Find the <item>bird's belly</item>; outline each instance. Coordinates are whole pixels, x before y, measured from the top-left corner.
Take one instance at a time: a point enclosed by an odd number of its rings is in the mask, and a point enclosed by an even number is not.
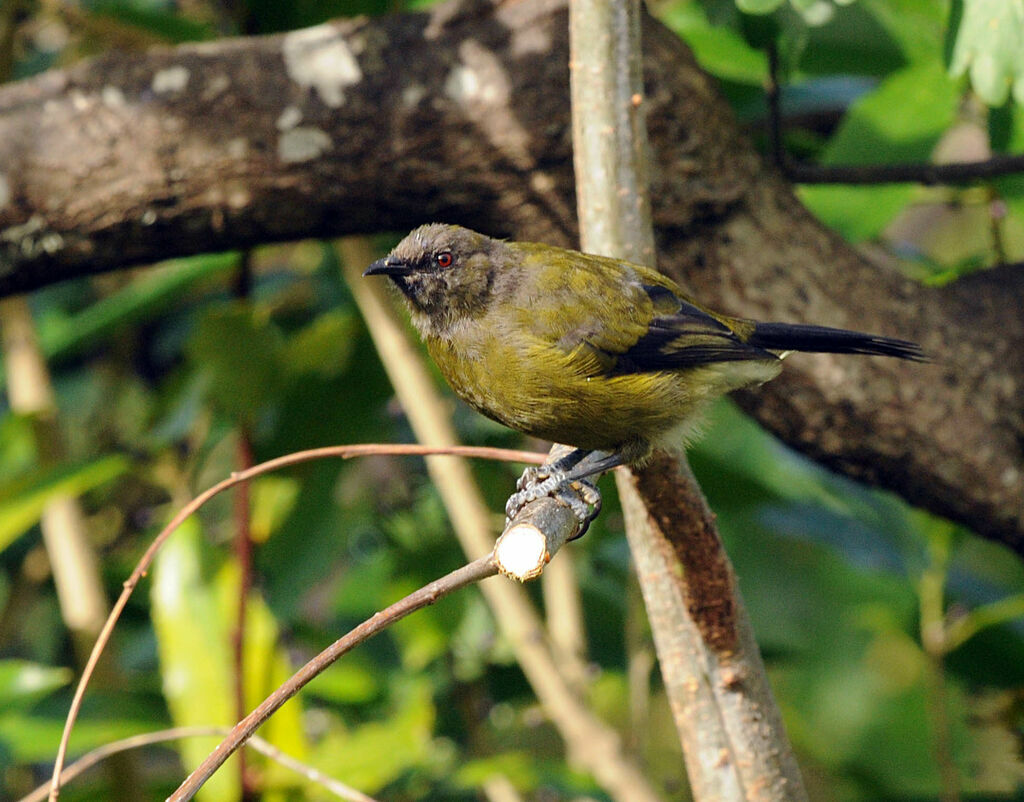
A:
[[[679,372],[656,372],[609,376],[583,376],[558,359],[546,359],[535,354],[522,354],[513,346],[490,339],[481,354],[456,353],[450,344],[428,341],[429,350],[455,393],[479,412],[514,429],[539,438],[586,449],[619,450],[634,445],[655,443],[671,432],[685,434],[688,422],[695,423],[706,402],[736,387],[763,382],[778,372],[776,366],[758,362],[712,364]]]

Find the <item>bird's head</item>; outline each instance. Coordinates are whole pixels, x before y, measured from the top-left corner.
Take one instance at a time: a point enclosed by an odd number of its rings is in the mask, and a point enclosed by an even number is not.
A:
[[[388,275],[407,298],[415,325],[425,334],[442,334],[457,320],[482,314],[488,309],[496,275],[507,260],[507,246],[503,242],[455,225],[434,223],[419,227],[406,236],[387,256],[371,264],[364,272],[363,276]]]

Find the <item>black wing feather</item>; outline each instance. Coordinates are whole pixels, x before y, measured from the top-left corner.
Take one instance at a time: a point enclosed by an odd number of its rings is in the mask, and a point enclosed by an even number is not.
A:
[[[762,348],[742,341],[732,329],[699,308],[681,299],[668,288],[644,285],[644,289],[658,308],[664,309],[670,301],[675,308],[672,314],[658,316],[652,319],[645,334],[624,352],[615,355],[615,364],[609,375],[622,375],[665,370],[678,370],[719,362],[753,360],[775,360],[777,356]]]
[[[811,325],[776,323],[757,323],[747,343],[764,349],[830,353],[844,353],[888,356],[915,361],[927,361],[927,357],[919,345],[909,341],[842,329]]]

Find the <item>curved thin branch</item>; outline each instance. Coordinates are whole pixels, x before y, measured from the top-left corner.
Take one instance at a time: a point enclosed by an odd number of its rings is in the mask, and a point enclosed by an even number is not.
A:
[[[781,164],[782,173],[794,183],[807,184],[828,184],[873,185],[893,183],[917,183],[929,185],[967,183],[1009,175],[1024,173],[1024,155],[998,155],[979,161],[936,164],[918,163],[899,163],[868,165],[817,165],[796,161],[784,154]]]
[[[291,453],[238,472],[205,491],[179,510],[149,546],[124,584],[122,591],[96,639],[75,691],[64,726],[54,765],[50,786],[49,799],[53,802],[57,800],[71,732],[79,714],[87,687],[124,608],[138,583],[146,574],[156,554],[170,535],[193,514],[215,496],[243,482],[272,471],[312,460],[386,454],[399,455],[457,455],[540,464],[544,458],[537,453],[479,447],[365,444],[326,447]]]
[[[230,733],[229,728],[217,726],[194,726],[173,728],[131,736],[104,744],[90,751],[65,768],[61,775],[61,782],[63,786],[111,756],[126,751],[188,738],[217,736],[224,737]],[[248,746],[281,765],[294,771],[309,781],[319,785],[339,798],[357,802],[376,802],[372,798],[324,774],[318,770],[288,755],[259,736],[252,736],[247,742]],[[29,794],[21,798],[18,802],[41,802],[47,798],[49,791],[49,783],[38,787]]]

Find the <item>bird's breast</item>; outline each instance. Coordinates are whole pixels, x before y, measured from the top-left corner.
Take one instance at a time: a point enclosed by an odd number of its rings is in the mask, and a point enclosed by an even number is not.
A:
[[[427,338],[428,350],[455,393],[477,411],[511,428],[539,438],[587,449],[614,450],[634,443],[655,441],[694,416],[707,399],[724,391],[713,375],[713,368],[696,369],[711,371],[705,381],[683,382],[678,372],[655,372],[616,376],[590,375],[582,369],[578,356],[554,344],[534,340],[520,332],[515,336],[496,328],[481,327],[468,337]]]

